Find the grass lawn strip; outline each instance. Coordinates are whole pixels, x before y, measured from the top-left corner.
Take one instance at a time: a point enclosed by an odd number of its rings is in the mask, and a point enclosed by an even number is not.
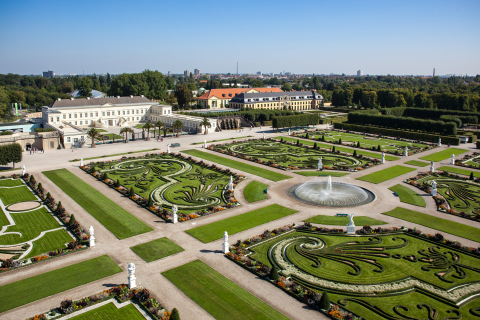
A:
[[[407,164],[420,167],[425,167],[429,165],[429,163],[421,161],[415,160],[411,160],[404,163]]]
[[[344,226],[349,223],[349,218],[347,217],[330,216],[322,215],[318,215],[311,218],[304,220],[311,223],[327,225]],[[355,216],[354,219],[355,224],[360,225],[370,225],[368,226],[388,224],[386,222],[375,219],[370,217],[364,216]]]
[[[358,155],[361,155],[372,158],[381,159],[382,157],[381,153],[375,153],[371,152],[361,149],[357,149],[347,148],[342,146],[330,144],[326,144],[321,142],[303,139],[301,138],[293,138],[280,136],[278,137],[274,137],[274,139],[282,139],[282,137],[284,141],[292,141],[296,142],[298,139],[303,144],[313,146],[316,142],[318,147],[329,149],[335,146],[335,150],[352,154],[356,150]],[[388,161],[393,161],[401,158],[389,155],[385,155],[385,159]]]
[[[455,167],[441,166],[443,167],[438,168],[437,171],[445,171],[458,174],[464,175],[469,177],[472,172],[473,172],[474,177],[480,177],[480,172],[478,171],[467,170]]]
[[[118,309],[114,304],[115,303],[110,302],[105,305],[100,307],[71,318],[75,320],[122,320],[126,319],[141,320],[145,320],[142,314],[137,310],[133,304],[129,304]]]
[[[397,193],[400,199],[400,201],[406,203],[422,207],[426,207],[426,203],[423,197],[413,190],[405,186],[398,184],[394,186],[389,188],[392,191]]]
[[[169,239],[165,237],[145,243],[132,247],[131,248],[134,252],[138,254],[141,258],[147,262],[151,262],[180,252],[184,251],[184,249]]]
[[[51,271],[5,285],[0,286],[0,313],[55,294],[110,276],[123,271],[107,254],[93,259],[88,260],[55,270]]]
[[[36,201],[37,199],[27,186],[23,186],[22,187],[4,188],[0,188],[0,198],[6,207],[12,204],[20,202],[31,201]]]
[[[455,148],[450,148],[422,157],[420,159],[428,161],[432,161],[436,162],[444,160],[450,158],[452,154],[458,155],[469,151],[470,150]]]
[[[268,185],[261,183],[257,181],[251,181],[244,189],[243,194],[246,200],[250,203],[266,199],[268,198],[266,194],[265,193],[265,189],[268,188]]]
[[[242,139],[253,137],[254,136],[248,135],[250,136],[245,136],[232,138],[224,139],[217,140],[207,141],[207,143],[211,143],[225,141],[231,140]],[[191,145],[205,144],[203,143],[205,142],[198,142],[194,143],[191,143]]]
[[[154,230],[152,228],[95,189],[66,169],[55,170],[42,173],[53,182],[84,209],[103,225],[119,239],[123,239]]]
[[[326,171],[295,171],[295,173],[296,173],[303,176],[324,176],[341,177],[349,174],[348,172],[344,172]]]
[[[355,179],[365,181],[377,184],[388,180],[407,173],[413,171],[417,170],[416,169],[398,165],[391,167],[363,176]]]
[[[265,223],[290,215],[299,211],[283,207],[277,204],[271,205],[236,216],[209,224],[188,230],[186,232],[201,241],[207,243],[222,238],[225,230],[230,235],[237,233]]]
[[[211,154],[201,151],[190,149],[182,152],[187,154],[223,165],[232,168],[253,174],[273,181],[279,181],[292,178],[289,176],[285,175],[261,168],[219,156]]]
[[[4,179],[0,180],[0,187],[10,187],[19,186],[23,185],[23,183],[21,179]]]
[[[158,148],[153,148],[155,149],[150,149],[137,151],[133,151],[124,153],[112,154],[95,157],[85,158],[82,160],[88,160],[102,158],[111,157],[115,156],[131,154],[138,153],[146,152],[151,151],[156,151],[161,150]],[[79,159],[75,159],[73,160],[68,161],[70,162],[77,162],[81,160]]]
[[[244,289],[228,279],[198,259],[189,263],[162,273],[168,279],[175,285],[214,317],[217,319],[235,320],[236,319],[241,320],[250,319],[255,320],[271,319],[279,320],[288,318]]]
[[[33,247],[29,254],[24,257],[25,259],[34,257],[35,256],[46,253],[50,251],[55,251],[59,248],[64,248],[66,244],[74,239],[69,235],[65,229],[56,230],[49,232],[45,233],[43,237],[33,242]]]
[[[480,242],[480,233],[478,228],[473,227],[441,218],[421,213],[403,208],[398,207],[388,212],[382,213],[382,214],[390,216],[428,227],[434,229],[474,241]]]

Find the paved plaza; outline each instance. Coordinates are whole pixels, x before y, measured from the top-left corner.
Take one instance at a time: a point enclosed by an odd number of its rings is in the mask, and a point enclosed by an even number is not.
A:
[[[239,240],[263,233],[265,229],[272,229],[292,223],[301,224],[303,220],[319,215],[333,216],[338,213],[350,214],[354,211],[355,217],[366,216],[388,222],[383,227],[402,226],[419,229],[426,233],[436,234],[436,230],[382,214],[399,206],[433,216],[480,228],[480,223],[437,211],[433,198],[410,186],[424,197],[427,204],[425,208],[403,203],[388,188],[398,184],[420,172],[427,171],[429,167],[419,168],[404,163],[449,148],[445,144],[438,148],[406,157],[361,171],[351,173],[342,177],[333,177],[332,181],[350,183],[371,190],[376,196],[375,202],[352,208],[336,208],[312,206],[287,196],[287,190],[293,185],[320,178],[302,176],[291,171],[285,171],[204,149],[202,144],[191,145],[190,143],[250,136],[254,138],[277,137],[281,134],[270,128],[256,128],[240,131],[232,130],[194,135],[185,135],[177,138],[169,137],[160,142],[153,138],[149,141],[139,140],[126,143],[102,144],[92,148],[90,138],[82,148],[57,150],[34,154],[24,153],[23,161],[15,166],[21,167],[25,165],[27,172],[34,175],[36,179],[84,226],[94,226],[97,245],[89,249],[5,273],[0,275],[0,286],[89,259],[108,254],[125,272],[66,291],[0,314],[0,319],[23,319],[56,307],[66,298],[79,299],[104,290],[112,286],[127,282],[127,266],[131,261],[136,264],[137,285],[150,289],[167,310],[178,309],[182,319],[213,319],[213,317],[164,277],[161,273],[197,259],[201,260],[220,273],[291,319],[326,319],[328,318],[224,257],[221,239],[205,244],[183,231],[275,204],[299,211],[295,214],[231,235],[229,240],[231,244]],[[158,152],[165,152],[170,143],[179,143],[180,147],[171,148],[172,152],[178,153],[188,149],[196,149],[283,174],[292,178],[276,182],[237,170],[231,170],[249,177],[235,188],[235,197],[242,205],[222,212],[177,224],[167,223],[80,169],[80,161],[69,162],[74,159],[86,158],[158,148]],[[153,228],[154,231],[119,240],[40,172],[65,168]],[[184,251],[162,259],[147,263],[129,248],[161,237],[166,237],[182,247]],[[378,184],[355,180],[361,176],[401,164],[416,170]],[[249,204],[243,197],[243,190],[248,183],[254,180],[269,185],[267,199]],[[459,241],[466,246],[478,247],[479,243],[442,232],[446,238]],[[434,164],[437,168],[450,165],[450,158]],[[469,150],[467,154],[476,151],[474,144],[467,144],[460,147]],[[123,157],[115,156],[83,161],[106,161]],[[110,128],[108,132],[119,133],[119,129]],[[21,172],[8,170],[4,175]],[[318,125],[316,129],[325,129],[325,125]],[[144,153],[134,153],[135,157]]]

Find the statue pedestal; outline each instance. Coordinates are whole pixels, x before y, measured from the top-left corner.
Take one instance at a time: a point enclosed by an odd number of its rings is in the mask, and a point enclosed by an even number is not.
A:
[[[136,278],[133,274],[128,277],[128,284],[130,289],[132,289],[136,287],[137,286],[136,283]]]
[[[91,247],[95,246],[95,238],[94,236],[90,236],[89,241],[89,247]]]
[[[355,226],[347,226],[347,234],[355,234]]]
[[[431,189],[431,195],[433,196],[437,195],[437,189],[435,188],[433,189]]]
[[[229,244],[228,242],[224,242],[222,245],[222,251],[224,254],[229,253]]]
[[[175,224],[176,223],[178,223],[178,217],[179,216],[175,215],[174,214],[172,222]]]

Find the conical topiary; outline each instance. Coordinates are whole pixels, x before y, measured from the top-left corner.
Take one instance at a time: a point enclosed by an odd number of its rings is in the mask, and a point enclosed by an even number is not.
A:
[[[314,145],[314,149],[317,149],[317,143],[315,141]]]
[[[361,147],[360,142],[359,140],[357,143],[357,147],[360,148]]]
[[[115,187],[119,188],[117,187],[120,187],[120,182],[118,178],[115,185]]]
[[[69,225],[73,225],[73,222],[74,224],[76,220],[73,214],[72,213],[70,220],[69,221]]]
[[[471,172],[469,180],[473,180],[472,181],[474,180],[474,174],[475,173]]]
[[[151,207],[153,207],[154,203],[153,204],[153,200],[150,196],[149,198],[148,205],[149,209]]]
[[[130,188],[130,197],[134,197],[135,196],[135,192],[134,192],[133,188],[134,187]]]
[[[180,320],[180,318],[178,310],[175,307],[172,311],[172,312],[170,316],[170,320]]]
[[[271,280],[275,280],[275,281],[279,279],[278,268],[276,266],[272,266],[274,267],[272,268],[269,276]]]
[[[332,152],[333,152],[337,151],[335,150],[335,146],[332,147]]]
[[[342,139],[340,137],[339,142],[339,144],[342,144]]]
[[[318,303],[319,308],[325,310],[329,310],[331,305],[330,300],[326,291],[324,291],[319,302]]]
[[[353,155],[353,157],[357,157],[357,152],[358,151],[354,150]]]
[[[105,173],[104,172],[103,177],[104,180],[108,179],[108,177],[107,173]]]

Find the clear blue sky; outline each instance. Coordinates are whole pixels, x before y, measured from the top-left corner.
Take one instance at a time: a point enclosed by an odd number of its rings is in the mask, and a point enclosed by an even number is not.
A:
[[[480,1],[405,0],[399,1],[340,1],[335,0],[297,1],[122,1],[22,1],[0,0],[0,73],[39,74],[43,71],[52,70],[57,74],[124,73],[140,72],[146,69],[177,73],[198,68],[201,72],[220,73],[235,73],[238,60],[240,73],[289,71],[295,73],[339,73],[354,74],[359,68],[366,74],[430,74],[435,66],[437,74],[480,74]]]

